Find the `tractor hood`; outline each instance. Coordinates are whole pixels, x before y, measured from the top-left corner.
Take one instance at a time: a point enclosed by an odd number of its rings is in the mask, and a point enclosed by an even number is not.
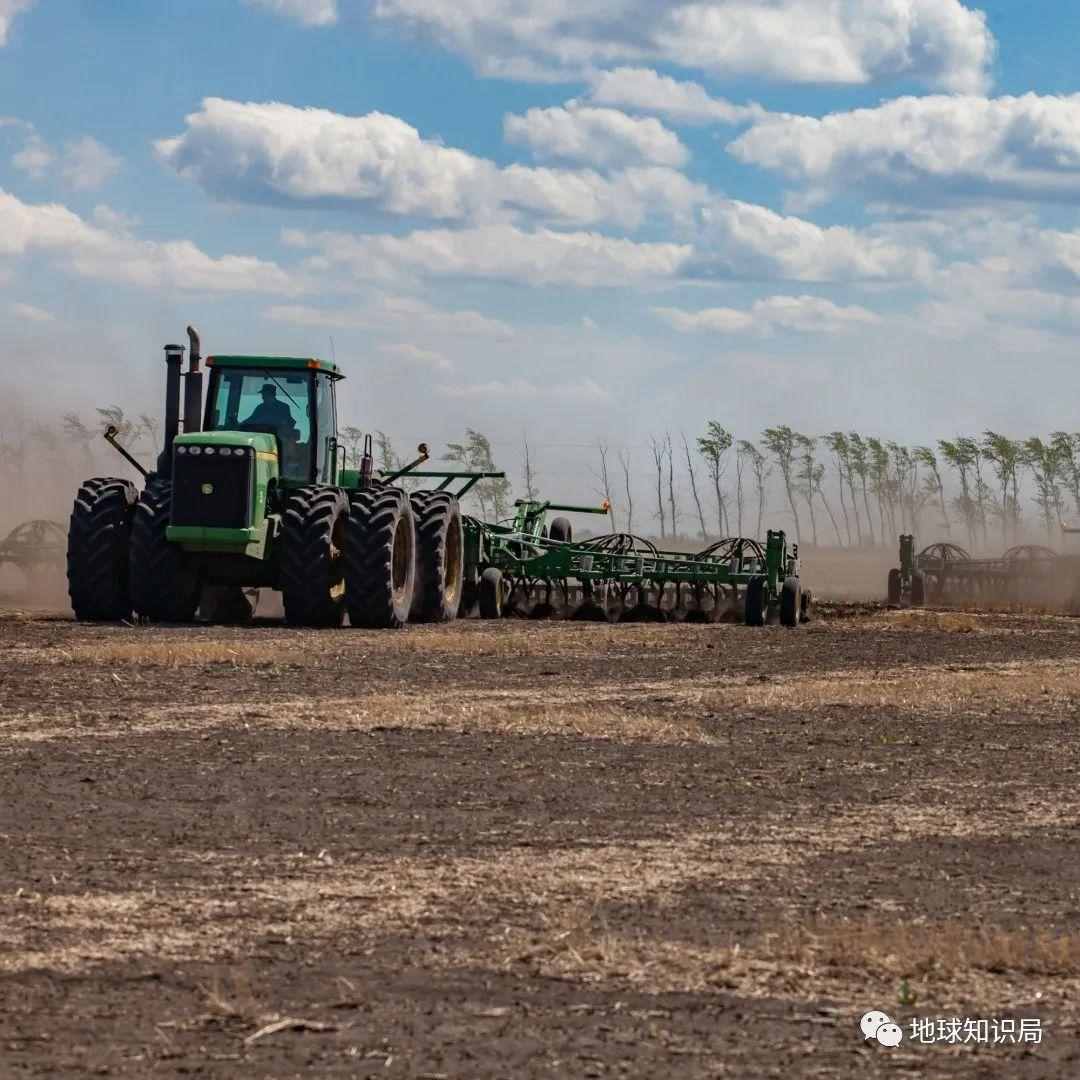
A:
[[[245,447],[250,449],[258,456],[267,455],[277,460],[276,438],[271,434],[259,432],[216,430],[176,436],[173,448],[186,447],[211,447],[215,449]]]

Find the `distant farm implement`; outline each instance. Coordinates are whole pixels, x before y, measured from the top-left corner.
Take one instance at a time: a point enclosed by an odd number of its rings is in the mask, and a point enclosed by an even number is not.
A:
[[[415,460],[396,470],[374,470],[371,437],[367,435],[357,468],[348,468],[337,425],[336,385],[344,376],[338,365],[311,358],[233,355],[208,356],[203,371],[199,335],[189,326],[189,360],[184,372],[184,346],[167,345],[164,442],[153,468],[144,467],[108,429],[104,437],[144,477],[141,491],[129,480],[103,476],[83,482],[74,500],[67,541],[69,596],[78,619],[239,622],[250,620],[259,587],[281,590],[287,623],[315,627],[339,626],[400,627],[411,621],[444,622],[473,612],[489,619],[509,614],[587,618],[709,621],[734,612],[749,625],[798,625],[810,609],[810,594],[800,585],[798,552],[782,532],[770,532],[765,541],[728,538],[695,554],[661,551],[644,538],[619,533],[577,542],[565,513],[607,513],[608,508],[519,499],[512,518],[495,524],[462,514],[460,502],[478,483],[504,478],[502,471],[432,470],[424,443]],[[405,490],[429,480],[427,490]]]
[[[17,526],[0,541],[0,568],[6,564],[15,566],[28,577],[32,578],[63,566],[66,543],[66,534],[63,525],[49,520],[38,519],[25,522]]]
[[[889,571],[887,600],[893,606],[920,606],[926,603],[972,603],[987,602],[1065,606],[1076,606],[1076,580],[1080,562],[1075,556],[1062,555],[1045,546],[1028,544],[1011,547],[997,558],[974,557],[965,549],[950,542],[935,542],[916,553],[914,536],[903,534],[899,543],[899,566]]]

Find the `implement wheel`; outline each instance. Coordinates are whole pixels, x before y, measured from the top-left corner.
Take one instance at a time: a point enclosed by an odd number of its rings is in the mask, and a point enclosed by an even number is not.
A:
[[[921,606],[925,604],[926,600],[926,587],[925,578],[922,572],[916,572],[913,574],[911,587],[911,602],[913,606]]]
[[[480,579],[478,593],[480,618],[495,619],[502,617],[504,594],[502,574],[498,568],[489,567],[483,571]]]
[[[346,522],[349,511],[347,498],[339,488],[321,485],[311,485],[300,489],[290,497],[282,519],[282,550],[280,568],[280,579],[286,622],[292,625],[318,627],[340,626],[344,618],[345,602],[345,568],[344,555]]]
[[[900,606],[902,599],[902,582],[900,569],[895,568],[890,570],[888,575],[887,598],[887,603],[891,606]]]
[[[133,507],[137,497],[135,487],[125,479],[97,478],[82,483],[75,498],[69,524],[67,555],[68,588],[72,609],[77,619],[113,621],[129,618],[132,610],[129,588],[129,549]]]
[[[411,617],[426,622],[448,622],[457,618],[461,607],[464,588],[464,542],[460,507],[455,496],[444,492],[420,492],[412,495],[410,499],[416,523],[417,557],[416,584]]]
[[[747,626],[761,627],[765,625],[767,601],[766,592],[766,579],[762,577],[753,577],[747,585],[745,592],[745,610],[744,621]]]
[[[131,542],[131,591],[133,607],[140,616],[153,620],[169,622],[189,622],[193,620],[201,592],[199,577],[187,554],[178,545],[165,538],[171,515],[171,482],[157,479],[144,489],[135,508]]]
[[[572,541],[572,526],[570,521],[564,517],[556,517],[550,524],[548,532],[548,538],[554,541],[569,543]]]
[[[801,621],[802,611],[802,593],[799,577],[789,576],[783,581],[780,600],[780,621],[782,625],[789,627],[797,627]]]
[[[415,524],[408,497],[399,488],[384,488],[380,490],[360,492],[353,496],[346,524],[345,559],[345,604],[353,627],[400,628],[408,622],[415,589],[416,554]]]

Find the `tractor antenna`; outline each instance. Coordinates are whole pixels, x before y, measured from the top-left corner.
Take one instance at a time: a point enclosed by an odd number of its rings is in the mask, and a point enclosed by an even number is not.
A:
[[[330,335],[330,340],[332,360],[336,366],[336,351],[333,337],[334,336]]]

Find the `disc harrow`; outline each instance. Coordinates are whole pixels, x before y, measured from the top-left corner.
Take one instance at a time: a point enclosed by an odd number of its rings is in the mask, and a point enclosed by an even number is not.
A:
[[[0,543],[0,566],[11,563],[27,574],[35,574],[53,567],[63,567],[67,542],[67,530],[61,524],[48,520],[39,519],[25,522],[15,527]]]
[[[648,539],[627,533],[613,533],[574,542],[567,524],[557,532],[566,539],[552,539],[556,518],[550,529],[545,523],[548,512],[608,513],[608,506],[575,506],[536,500],[517,500],[514,518],[496,524],[465,518],[467,563],[474,568],[474,590],[498,588],[499,602],[487,605],[489,612],[520,617],[632,622],[741,620],[752,626],[778,621],[793,627],[809,615],[812,600],[809,590],[801,589],[797,546],[789,544],[783,531],[770,532],[765,543],[749,538],[726,538],[697,553],[665,551]]]
[[[1013,603],[1052,603],[1072,578],[1074,560],[1061,556],[1050,548],[1039,545],[1020,545],[1010,548],[1000,558],[973,558],[966,549],[948,542],[936,542],[915,553],[913,535],[900,535],[900,565],[888,573],[888,602],[894,606],[920,606],[928,601],[936,603],[991,601]]]

